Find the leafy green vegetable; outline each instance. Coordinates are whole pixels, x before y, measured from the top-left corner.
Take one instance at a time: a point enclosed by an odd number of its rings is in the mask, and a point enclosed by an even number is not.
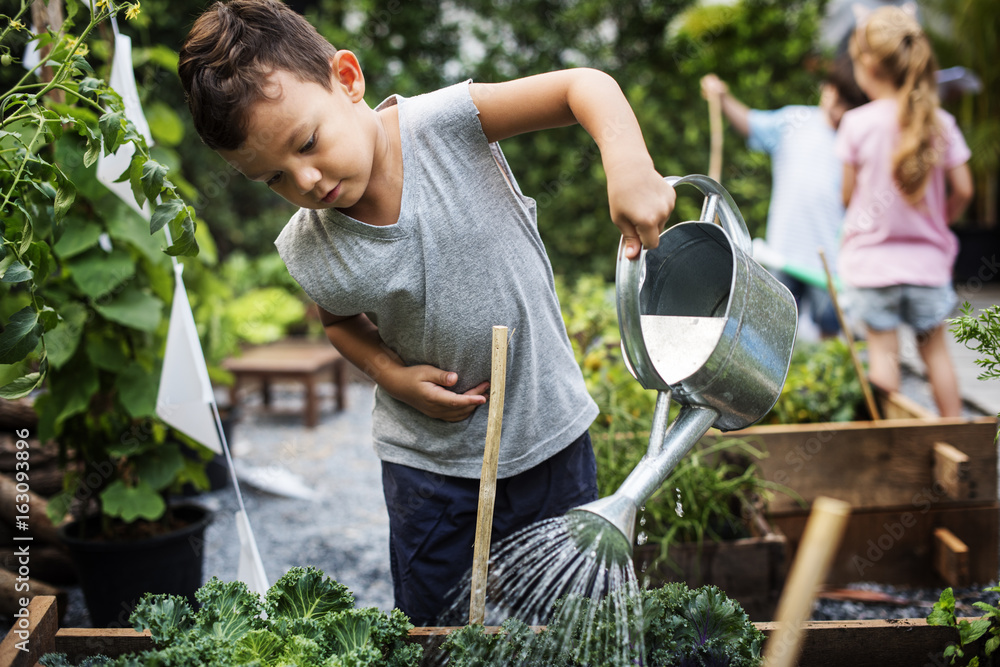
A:
[[[441,649],[447,652],[450,667],[498,667],[512,665],[524,667],[581,667],[585,665],[646,665],[652,667],[752,667],[760,664],[764,636],[751,622],[741,607],[714,585],[691,589],[682,583],[672,583],[663,588],[643,590],[641,615],[644,631],[645,655],[639,655],[636,646],[616,646],[613,652],[608,651],[608,638],[619,636],[622,619],[616,617],[608,600],[566,599],[560,601],[560,605],[579,605],[571,614],[554,613],[553,622],[537,633],[519,621],[512,619],[504,623],[497,634],[487,635],[482,626],[468,626],[451,633]],[[630,620],[636,620],[638,609],[627,609]]]
[[[375,608],[356,608],[350,591],[315,568],[293,568],[273,585],[263,601],[242,582],[224,582],[215,577],[195,593],[200,606],[196,612],[184,597],[147,594],[132,613],[131,620],[137,631],[149,630],[157,648],[140,654],[85,664],[121,667],[188,667],[192,665],[252,665],[256,667],[298,666],[319,667],[418,667],[423,654],[422,647],[406,641],[412,625],[398,609],[386,614]],[[65,656],[45,656],[46,664],[68,667]]]

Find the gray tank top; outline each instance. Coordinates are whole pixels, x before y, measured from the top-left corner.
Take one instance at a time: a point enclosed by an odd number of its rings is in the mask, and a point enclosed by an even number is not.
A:
[[[504,413],[498,475],[507,478],[537,465],[571,443],[587,429],[599,411],[586,389],[561,318],[550,264],[537,229],[534,200],[522,194],[498,146],[487,142],[466,82],[412,98],[390,97],[379,108],[398,103],[404,177],[400,219],[392,226],[371,226],[335,210],[298,210],[274,243],[293,277],[319,306],[336,315],[366,314],[378,327],[382,340],[409,365],[426,364],[459,374],[458,384],[451,389],[460,393],[490,379],[492,326],[505,325],[510,331]],[[448,475],[476,479],[480,476],[489,404],[479,407],[470,418],[455,424],[428,417],[378,388],[373,413],[373,443],[380,459]],[[377,368],[364,370],[377,378]]]

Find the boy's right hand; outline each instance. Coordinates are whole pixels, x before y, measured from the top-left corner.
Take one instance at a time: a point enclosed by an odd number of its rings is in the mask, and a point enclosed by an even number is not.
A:
[[[382,385],[391,395],[430,417],[450,422],[458,422],[469,418],[476,409],[487,402],[489,382],[484,382],[462,394],[458,394],[448,389],[458,381],[457,373],[442,370],[429,365],[417,365],[397,368],[394,372],[395,376],[391,382],[391,390],[384,381]]]

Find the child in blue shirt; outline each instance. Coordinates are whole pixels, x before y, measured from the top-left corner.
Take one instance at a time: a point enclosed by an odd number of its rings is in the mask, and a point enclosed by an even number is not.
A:
[[[823,268],[818,252],[822,247],[831,270],[835,271],[844,209],[840,193],[841,165],[834,151],[836,131],[843,113],[868,101],[854,80],[849,56],[837,59],[822,84],[819,104],[815,106],[791,105],[775,110],[752,110],[729,93],[728,86],[712,73],[704,77],[701,83],[704,96],[719,96],[723,113],[740,134],[747,138],[750,149],[766,151],[772,158],[772,192],[766,228],[766,244],[787,264],[822,277]],[[774,275],[791,290],[803,314],[803,303],[808,304],[811,317],[823,337],[831,337],[839,333],[839,324],[833,304],[826,289],[810,284],[783,271],[775,270]]]

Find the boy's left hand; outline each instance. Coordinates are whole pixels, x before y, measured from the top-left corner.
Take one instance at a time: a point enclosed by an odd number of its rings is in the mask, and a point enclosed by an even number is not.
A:
[[[674,208],[676,197],[674,189],[653,168],[626,166],[607,171],[609,206],[613,223],[620,229],[626,245],[625,256],[629,259],[636,259],[642,247],[657,248],[659,236]]]

